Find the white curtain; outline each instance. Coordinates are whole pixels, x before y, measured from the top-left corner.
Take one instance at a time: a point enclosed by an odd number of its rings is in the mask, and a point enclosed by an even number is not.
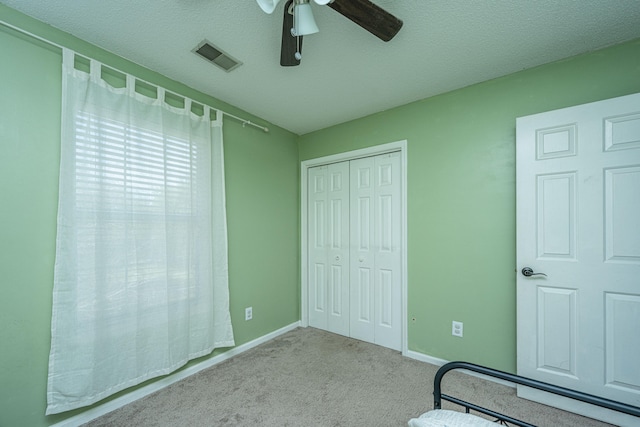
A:
[[[163,88],[150,88],[154,96],[141,95],[135,78],[127,75],[125,88],[114,88],[103,80],[104,67],[96,61],[90,60],[89,72],[79,71],[74,65],[76,54],[65,49],[63,53],[63,101],[60,181],[53,297],[52,334],[48,379],[46,414],[57,413],[92,404],[118,391],[175,370],[191,359],[208,354],[215,348],[233,346],[234,341],[229,312],[226,224],[221,113],[212,121],[209,107],[196,104],[185,98],[181,107],[169,106]]]

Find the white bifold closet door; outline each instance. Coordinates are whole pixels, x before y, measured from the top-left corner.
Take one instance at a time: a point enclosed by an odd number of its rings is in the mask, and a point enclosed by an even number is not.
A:
[[[309,322],[310,326],[399,350],[402,344],[401,291],[401,164],[398,152],[311,168],[309,172],[308,189]]]
[[[349,336],[349,162],[343,162],[309,169],[308,223],[309,231],[308,246],[309,270],[309,322],[310,326]]]

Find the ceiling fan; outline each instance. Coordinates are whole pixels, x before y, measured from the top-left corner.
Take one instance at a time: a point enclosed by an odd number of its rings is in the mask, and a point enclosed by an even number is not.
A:
[[[403,22],[380,7],[368,0],[312,0],[319,5],[327,5],[385,42],[391,40],[402,27]],[[287,0],[285,4],[283,21],[280,66],[295,66],[300,65],[303,36],[315,33],[319,31],[312,14],[310,0]],[[271,14],[281,0],[256,0],[264,12]]]

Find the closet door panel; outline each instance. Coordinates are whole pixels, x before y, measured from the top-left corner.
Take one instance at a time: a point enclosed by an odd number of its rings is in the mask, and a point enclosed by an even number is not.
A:
[[[351,292],[351,304],[350,323],[351,337],[373,343],[375,339],[374,332],[374,285],[375,277],[374,273],[375,265],[373,228],[374,210],[374,159],[370,157],[351,161],[350,166],[351,185],[350,204],[351,265],[350,270]]]
[[[374,161],[374,224],[373,229],[375,278],[374,297],[375,304],[374,313],[374,343],[397,350],[401,350],[402,317],[401,308],[401,205],[401,163],[399,153],[392,153],[387,155],[375,156]]]
[[[309,325],[321,329],[327,329],[327,272],[329,267],[327,261],[327,173],[327,166],[310,168],[308,178],[308,218],[307,222],[308,230],[308,278],[309,300]]]
[[[327,235],[328,239],[327,252],[327,262],[330,272],[327,285],[328,293],[327,299],[328,303],[327,331],[349,336],[349,267],[350,263],[349,240],[349,162],[342,162],[329,165],[327,169],[327,179],[328,187],[327,198],[328,208]]]

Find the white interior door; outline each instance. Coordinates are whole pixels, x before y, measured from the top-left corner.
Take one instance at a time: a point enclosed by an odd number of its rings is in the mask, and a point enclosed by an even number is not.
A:
[[[348,336],[349,332],[349,166],[347,161],[309,169],[308,218],[309,235],[308,239],[309,275],[309,324],[315,327]]]
[[[637,94],[520,118],[517,122],[517,293],[518,374],[640,407],[640,233],[640,94]],[[519,388],[520,396],[621,425],[638,425],[637,418],[557,398],[531,389]],[[526,275],[521,272],[526,267],[543,275]]]
[[[350,336],[400,351],[402,344],[401,281],[401,165],[399,152],[355,160],[350,162],[351,182],[351,254],[350,283],[351,287]]]
[[[401,162],[399,152],[309,168],[308,174],[308,202],[307,206],[308,224],[308,252],[309,325],[398,350],[402,349],[402,310],[401,179]]]

